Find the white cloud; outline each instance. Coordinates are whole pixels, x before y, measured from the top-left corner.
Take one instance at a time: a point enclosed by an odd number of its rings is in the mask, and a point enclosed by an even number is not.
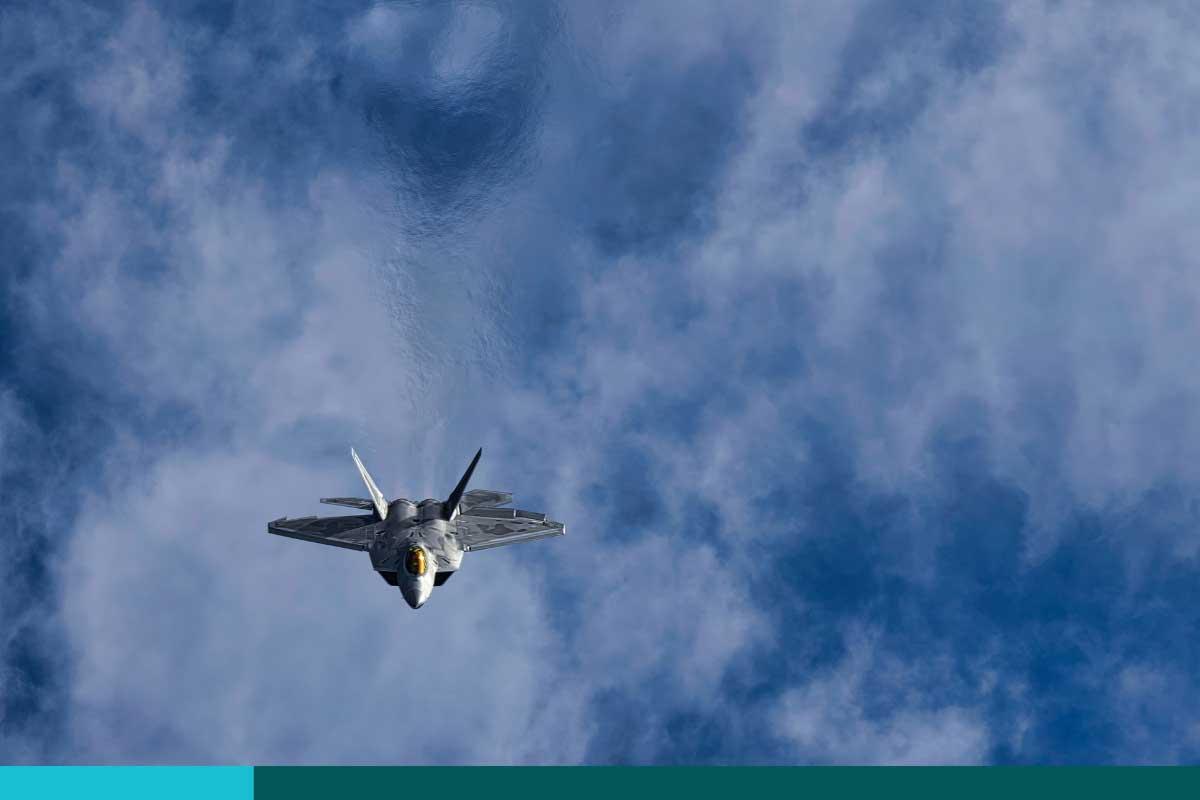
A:
[[[1116,723],[1122,731],[1125,747],[1123,760],[1129,763],[1158,764],[1186,763],[1194,759],[1194,754],[1200,747],[1200,714],[1194,703],[1188,702],[1192,696],[1188,676],[1181,674],[1175,665],[1135,662],[1115,667],[1115,679],[1110,683]]]
[[[451,84],[472,80],[486,80],[488,76],[480,73],[486,65],[487,57],[500,42],[504,19],[496,8],[480,3],[469,3],[455,7],[444,38],[436,52],[433,67],[433,75],[438,82]]]
[[[148,111],[115,123],[145,126],[140,164],[161,214],[148,214],[142,198],[65,157],[60,204],[41,208],[39,222],[64,242],[54,269],[25,287],[39,325],[51,326],[64,302],[80,309],[75,323],[122,359],[89,381],[136,387],[136,415],[186,413],[200,427],[183,440],[144,441],[126,433],[107,454],[57,570],[72,658],[72,757],[101,762],[571,762],[585,757],[593,724],[587,707],[596,692],[615,686],[630,692],[652,674],[676,684],[669,702],[694,707],[715,688],[730,660],[755,634],[756,622],[738,578],[707,546],[681,552],[663,536],[615,551],[588,524],[585,503],[561,492],[552,511],[571,522],[572,536],[553,551],[477,555],[431,605],[415,615],[354,555],[267,537],[262,528],[273,515],[306,513],[317,495],[353,490],[353,471],[330,435],[351,432],[389,492],[441,495],[473,439],[496,427],[489,375],[454,368],[495,361],[494,296],[464,294],[455,275],[486,270],[486,253],[466,250],[460,270],[435,278],[442,254],[419,240],[406,239],[381,213],[379,182],[334,166],[305,180],[306,192],[281,202],[255,175],[231,163],[231,138],[224,130],[187,131]],[[592,609],[582,629],[552,622],[540,570],[556,569]],[[139,245],[153,247],[170,266],[162,275],[143,274],[129,258]],[[481,472],[521,474],[522,452],[500,446]],[[385,294],[398,276],[419,296],[397,305]],[[116,48],[99,74],[126,75],[125,50]],[[570,470],[578,452],[564,449],[552,469]],[[720,614],[694,614],[706,604],[722,609]]]
[[[95,71],[82,71],[79,93],[82,102],[101,118],[113,121],[124,133],[139,137],[154,137],[158,145],[178,115],[186,78],[182,55],[162,17],[144,3],[135,3],[115,33],[104,44]]]
[[[515,762],[540,757],[536,745],[557,742],[561,758],[572,757],[571,725],[582,699],[561,686],[560,656],[530,569],[514,561],[498,565],[471,563],[422,614],[408,614],[360,554],[311,548],[263,534],[263,508],[302,509],[314,487],[334,483],[331,470],[294,466],[242,445],[230,450],[168,457],[108,500],[92,500],[61,576],[66,590],[64,613],[76,651],[73,709],[80,750],[101,761],[278,762]],[[537,730],[542,715],[549,717],[552,733]]]
[[[775,398],[808,409],[834,398],[853,424],[857,469],[870,486],[891,491],[920,491],[927,479],[926,449],[931,435],[964,397],[982,400],[989,412],[987,440],[998,471],[1031,495],[1040,530],[1039,553],[1053,545],[1046,533],[1069,506],[1129,503],[1163,480],[1196,484],[1192,429],[1197,389],[1185,350],[1200,323],[1189,270],[1197,234],[1183,219],[1197,193],[1189,166],[1200,157],[1189,123],[1196,105],[1183,101],[1198,72],[1186,50],[1194,15],[1159,9],[1054,8],[1027,3],[1010,9],[1006,49],[996,63],[974,75],[953,74],[936,63],[939,51],[918,45],[905,62],[931,79],[930,100],[889,137],[845,144],[851,157],[826,163],[803,151],[805,125],[819,121],[817,105],[782,102],[787,95],[821,96],[820,88],[788,88],[795,80],[786,60],[762,77],[743,151],[725,174],[713,232],[683,248],[669,279],[713,318],[726,314],[725,328],[713,323],[710,354],[732,357],[756,334],[747,316],[726,311],[740,292],[759,304],[787,284],[805,286],[804,329],[815,337],[800,343],[810,361],[790,385],[776,387]],[[660,341],[652,314],[634,307],[624,313],[644,321],[644,340]],[[703,319],[678,339],[695,348]],[[1097,42],[1110,43],[1115,57],[1096,55]],[[780,171],[791,166],[795,181],[780,185]],[[638,277],[652,281],[664,272],[645,268]]]
[[[930,672],[946,668],[934,659],[910,664],[877,652],[871,637],[860,632],[847,635],[847,655],[836,667],[784,692],[773,713],[776,732],[792,746],[795,761],[805,763],[913,765],[924,764],[978,764],[986,760],[990,744],[989,732],[980,712],[970,707],[946,702],[939,703],[915,694],[912,685],[930,682]],[[869,680],[877,683],[872,692],[880,707],[868,710],[864,701],[864,684]],[[938,683],[946,684],[945,675]]]
[[[888,59],[847,95],[857,112],[873,114],[912,76],[928,77],[931,98],[885,136],[866,136],[826,162],[805,137],[844,78],[846,48],[863,19],[847,5],[801,15],[785,5],[743,15],[718,4],[678,20],[649,5],[612,18],[576,7],[567,16],[574,53],[555,52],[533,173],[432,233],[405,223],[427,217],[356,152],[318,169],[298,163],[282,200],[263,172],[238,160],[235,125],[190,130],[176,119],[190,62],[154,9],[138,5],[77,84],[109,157],[146,178],[145,192],[88,166],[92,153],[60,154],[55,198],[32,217],[62,248],[54,265],[25,286],[36,326],[51,330],[60,309],[120,361],[103,369],[77,364],[81,380],[131,388],[139,421],[181,410],[195,424],[192,435],[139,442],[128,423],[75,526],[59,576],[72,648],[74,756],[103,761],[575,761],[586,757],[597,724],[589,703],[612,688],[634,697],[653,679],[671,687],[655,697],[655,714],[725,709],[721,681],[772,632],[752,579],[777,543],[810,533],[811,519],[757,525],[756,504],[774,488],[813,479],[822,467],[794,437],[796,416],[840,414],[863,487],[918,495],[929,488],[929,438],[964,397],[984,404],[995,470],[1031,495],[1043,522],[1073,502],[1122,502],[1164,479],[1193,484],[1195,383],[1187,362],[1197,322],[1191,266],[1195,106],[1173,103],[1197,84],[1190,24],[1167,10],[1011,7],[1012,48],[978,74],[951,73],[937,47],[915,46]],[[596,187],[578,184],[606,114],[579,98],[629,99],[631,70],[668,77],[720,59],[733,44],[746,47],[754,75],[730,161],[714,168],[710,218],[660,247],[612,258],[579,221]],[[572,532],[566,540],[479,556],[420,613],[410,614],[359,557],[265,536],[267,518],[310,510],[315,495],[355,490],[342,451],[353,437],[387,491],[439,496],[479,439],[488,446],[480,478],[541,491]],[[863,643],[837,670],[784,691],[769,722],[800,760],[909,763],[984,761],[992,738],[977,710],[906,689],[922,672]],[[429,20],[401,6],[377,6],[344,28],[345,42],[381,75],[428,68],[434,87],[469,79],[498,34],[490,7]],[[588,495],[615,439],[647,456],[663,511],[644,536],[623,539],[599,527]],[[521,347],[505,323],[539,313],[513,285],[544,282],[562,289],[561,308],[583,312],[554,332],[565,344],[519,372],[506,357]],[[655,396],[702,406],[686,436],[628,424]],[[864,704],[867,676],[892,669],[897,701],[883,711]],[[695,530],[688,503],[699,497],[721,504],[717,531]],[[319,65],[308,44],[272,80],[300,80]],[[566,586],[584,611],[560,622],[547,585]],[[428,65],[411,46],[432,30],[444,45]],[[153,251],[168,268],[149,276],[134,265],[139,247]],[[1113,42],[1121,58],[1097,58],[1094,42]],[[126,133],[141,142],[133,156],[113,144]],[[762,355],[764,341],[796,355]],[[229,53],[227,70],[251,69]]]

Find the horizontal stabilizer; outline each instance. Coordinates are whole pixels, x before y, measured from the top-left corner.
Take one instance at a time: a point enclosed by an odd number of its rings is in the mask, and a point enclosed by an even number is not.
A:
[[[460,503],[460,508],[463,513],[471,509],[482,506],[502,506],[512,502],[512,493],[483,489],[477,489],[465,492]]]
[[[500,536],[487,540],[479,540],[464,544],[463,549],[468,552],[483,550],[511,544],[533,541],[554,536],[560,536],[565,534],[565,528],[542,527]]]
[[[321,498],[320,502],[326,504],[342,506],[354,508],[366,511],[371,511],[375,510],[374,504],[372,500],[363,498]]]
[[[470,511],[471,517],[498,519],[514,519],[538,522],[543,522],[547,519],[545,513],[508,508],[475,508]]]

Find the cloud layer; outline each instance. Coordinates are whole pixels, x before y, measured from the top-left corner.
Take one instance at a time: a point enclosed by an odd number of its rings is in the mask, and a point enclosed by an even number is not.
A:
[[[2,124],[6,293],[0,435],[11,526],[3,542],[2,760],[147,763],[1019,763],[1191,761],[1200,749],[1196,695],[1197,393],[1189,356],[1198,331],[1195,261],[1200,66],[1191,46],[1200,23],[1190,6],[867,3],[823,7],[637,4],[600,11],[585,5],[358,4],[295,15],[233,4],[168,14],[143,3],[107,13],[32,6],[5,12]],[[480,554],[419,613],[410,614],[358,556],[266,537],[266,519],[317,512],[316,496],[359,492],[345,451],[354,443],[388,495],[442,496],[480,443],[478,480],[569,523],[567,539]]]

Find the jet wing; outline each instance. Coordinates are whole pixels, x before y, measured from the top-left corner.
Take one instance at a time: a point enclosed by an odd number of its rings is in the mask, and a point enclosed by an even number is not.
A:
[[[342,497],[335,498],[321,498],[320,502],[324,504],[336,505],[349,507],[367,511],[371,511],[375,509],[374,501],[362,498]]]
[[[383,525],[374,514],[332,517],[305,517],[293,519],[283,518],[270,522],[267,528],[269,533],[317,543],[358,550],[367,550],[372,542],[377,531],[381,530]]]
[[[459,542],[465,551],[475,551],[565,534],[565,527],[562,523],[546,519],[545,514],[513,509],[491,508],[475,508],[456,517]]]

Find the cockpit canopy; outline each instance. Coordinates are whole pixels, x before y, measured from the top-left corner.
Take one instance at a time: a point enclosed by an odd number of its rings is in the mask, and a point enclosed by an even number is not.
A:
[[[424,549],[418,546],[412,546],[408,551],[405,558],[405,568],[408,573],[414,576],[421,577],[426,573],[427,567],[427,559]]]

